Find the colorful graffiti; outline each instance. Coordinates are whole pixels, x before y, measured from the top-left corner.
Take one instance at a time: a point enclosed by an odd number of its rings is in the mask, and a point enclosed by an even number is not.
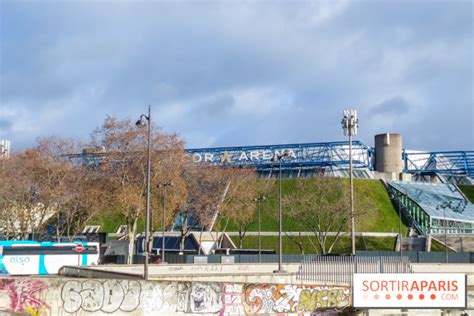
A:
[[[252,285],[226,284],[224,287],[223,301],[224,303],[222,315],[233,314],[244,314],[248,315],[280,313],[290,313],[311,312],[325,310],[339,310],[350,306],[350,291],[348,287],[333,287],[317,286],[295,285]]]
[[[132,315],[179,314],[250,315],[270,315],[274,314],[299,315],[303,312],[312,312],[326,310],[340,310],[350,306],[350,291],[348,287],[336,287],[301,285],[269,284],[248,284],[192,282],[147,282],[135,280],[52,279],[47,282],[43,279],[34,279],[18,278],[16,279],[0,279],[0,311],[19,312],[42,316],[58,314],[69,315],[91,315],[97,313]]]
[[[11,313],[29,313],[27,314],[42,316],[51,315],[50,308],[40,297],[43,290],[47,289],[49,285],[46,280],[42,279],[18,278],[19,279],[0,278],[0,311],[5,311]]]

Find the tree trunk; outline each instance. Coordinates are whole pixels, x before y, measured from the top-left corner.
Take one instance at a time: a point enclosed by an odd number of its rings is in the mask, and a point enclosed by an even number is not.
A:
[[[137,227],[137,223],[138,219],[135,217],[132,222],[131,228],[131,230],[129,226],[128,233],[128,238],[129,242],[128,249],[127,264],[132,264],[133,262],[133,258],[135,247],[135,239]]]
[[[187,232],[187,226],[188,218],[188,214],[186,214],[186,215],[182,220],[180,232],[181,232],[180,241],[180,254],[184,254],[185,243],[185,239]]]
[[[181,230],[180,245],[180,253],[178,254],[183,254],[184,252],[185,244],[185,240],[186,234],[185,230]]]
[[[239,249],[242,249],[243,243],[244,234],[243,234],[242,230],[242,226],[239,226]]]
[[[59,229],[60,221],[60,215],[58,210],[57,215],[57,219],[56,232],[57,242],[60,242],[60,233]]]
[[[199,250],[198,254],[201,255],[202,245],[202,235],[204,228],[205,227],[201,227],[201,229],[199,239]]]

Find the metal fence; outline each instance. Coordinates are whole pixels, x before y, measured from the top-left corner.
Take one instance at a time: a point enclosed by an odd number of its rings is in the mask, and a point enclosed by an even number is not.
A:
[[[221,263],[223,257],[233,257],[234,263],[251,263],[249,264],[256,263],[278,263],[278,255],[262,255],[260,259],[258,255],[248,254],[237,254],[228,256],[220,255],[210,255],[206,256],[207,258],[207,263]],[[299,263],[303,260],[304,256],[302,255],[283,255],[282,259],[284,263]],[[196,255],[188,255],[186,259],[186,263],[194,263],[194,257],[199,257]]]
[[[403,251],[403,256],[408,258],[411,263],[446,263],[446,254],[443,252],[429,252],[407,251]],[[234,263],[245,263],[249,264],[266,263],[278,263],[278,255],[261,255],[261,261],[258,255],[232,255]],[[464,252],[460,253],[452,252],[448,252],[448,263],[474,263],[474,252]],[[376,258],[383,257],[400,257],[400,253],[391,251],[356,251],[356,257],[372,257]],[[170,253],[166,255],[166,261],[171,264],[183,264],[187,263],[192,264],[196,255],[181,255]],[[104,263],[114,263],[123,264],[127,261],[125,255],[103,256],[101,260]],[[283,263],[300,263],[308,256],[296,255],[283,255]],[[207,263],[222,263],[224,255],[207,255]],[[134,258],[134,263],[143,263],[143,256],[137,255]],[[338,258],[346,256],[325,256],[328,258]],[[154,262],[154,256],[151,256],[151,262]]]
[[[297,275],[297,279],[303,281],[314,281],[320,284],[352,284],[353,276],[354,273],[413,273],[412,267],[408,257],[391,256],[381,257],[339,256],[305,256],[302,261]]]
[[[410,262],[415,263],[446,263],[446,252],[432,252],[410,251],[403,251],[403,255],[409,258]],[[474,263],[474,252],[447,252],[448,263]],[[358,251],[356,256],[369,257],[374,257],[383,256],[381,257],[399,256],[399,252],[387,251]]]

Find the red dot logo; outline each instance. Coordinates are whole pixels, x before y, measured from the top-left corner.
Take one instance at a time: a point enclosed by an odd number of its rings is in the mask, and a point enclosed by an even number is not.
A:
[[[374,297],[375,300],[378,300],[379,299],[379,295],[377,294],[375,294]]]
[[[391,297],[390,294],[386,294],[385,297],[388,301]]]
[[[402,299],[402,295],[400,294],[398,294],[397,297],[398,300],[401,300]]]
[[[413,295],[412,294],[408,294],[408,299],[411,300],[413,299]]]
[[[424,298],[424,294],[420,294],[419,297],[420,300],[423,300]]]
[[[436,295],[435,294],[431,294],[430,298],[433,300],[437,299],[436,298]]]

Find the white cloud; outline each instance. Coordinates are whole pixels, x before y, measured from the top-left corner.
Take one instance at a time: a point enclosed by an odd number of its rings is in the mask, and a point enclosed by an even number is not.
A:
[[[341,138],[338,126],[341,109],[355,105],[363,116],[360,137],[370,145],[373,135],[383,128],[398,128],[413,145],[437,150],[474,148],[473,140],[462,136],[474,125],[472,113],[473,57],[472,2],[414,1],[409,6],[389,1],[326,1],[290,2],[170,2],[126,1],[112,5],[107,1],[85,2],[1,2],[0,18],[2,22],[0,126],[6,126],[0,134],[24,145],[31,144],[36,136],[51,133],[77,135],[83,138],[108,115],[137,117],[147,104],[152,104],[158,123],[170,132],[177,132],[187,139],[189,146],[200,146],[334,140]],[[402,121],[386,117],[375,119],[369,113],[377,105],[397,97],[404,99],[407,110]],[[446,131],[435,141],[433,126],[443,126]],[[8,128],[11,116],[24,118]]]

